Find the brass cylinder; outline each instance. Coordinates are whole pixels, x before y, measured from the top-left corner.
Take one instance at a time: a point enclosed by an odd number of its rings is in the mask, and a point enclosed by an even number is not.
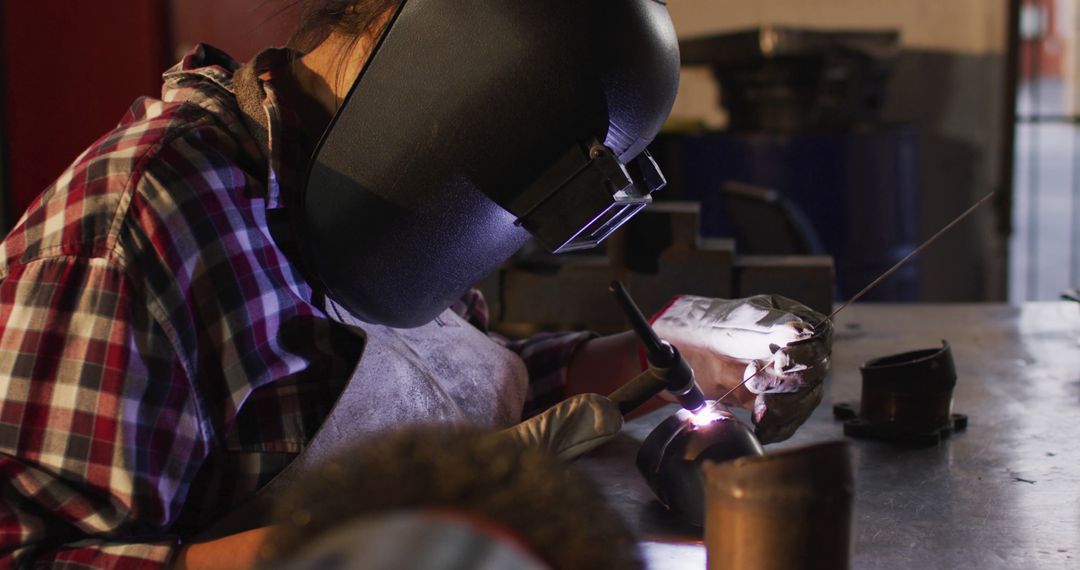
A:
[[[836,441],[754,457],[745,457],[722,463],[706,462],[703,467],[706,491],[705,540],[709,570],[787,570],[805,568],[846,570],[850,566],[851,550],[853,483],[852,466],[847,442]]]

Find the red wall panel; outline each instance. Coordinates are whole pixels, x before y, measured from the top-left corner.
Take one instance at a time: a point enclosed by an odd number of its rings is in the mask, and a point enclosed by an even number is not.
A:
[[[160,73],[171,64],[170,44],[167,32],[165,0],[111,0],[107,2],[72,2],[57,0],[3,1],[3,76],[5,141],[7,148],[8,212],[9,224],[83,149],[117,123],[136,96],[160,94]]]
[[[239,61],[246,61],[265,47],[285,45],[299,18],[298,2],[294,0],[230,0],[226,2],[219,0],[174,0],[170,3],[170,25],[175,51],[185,52],[193,45],[200,42],[207,43],[223,50]]]

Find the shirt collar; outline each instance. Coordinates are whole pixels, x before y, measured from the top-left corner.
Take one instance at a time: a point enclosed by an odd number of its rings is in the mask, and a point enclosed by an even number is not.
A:
[[[180,62],[165,74],[166,84],[163,97],[169,101],[170,84],[175,85],[192,78],[208,81],[233,95],[253,150],[266,165],[266,207],[272,209],[285,207],[298,198],[313,147],[296,114],[282,105],[273,83],[274,75],[287,71],[290,60],[300,54],[292,50],[274,47],[261,52],[242,66],[222,51],[205,44],[199,44],[184,56]]]
[[[197,44],[183,56],[180,61],[164,73],[165,85],[163,93],[166,97],[179,81],[185,78],[198,77],[209,81],[230,92],[232,91],[232,75],[240,65],[226,53],[208,44]]]
[[[261,52],[237,72],[237,78],[246,78],[249,71],[253,84],[261,88],[260,106],[263,113],[255,113],[255,118],[260,121],[261,131],[255,135],[256,140],[268,161],[268,208],[288,206],[298,198],[314,146],[302,125],[299,115],[283,103],[275,86],[275,77],[288,72],[291,61],[301,54],[292,50],[277,48],[271,48]],[[260,90],[254,89],[243,92],[237,88],[236,95],[242,109],[248,107],[258,111],[259,107],[253,107],[245,100],[249,96],[258,96]]]

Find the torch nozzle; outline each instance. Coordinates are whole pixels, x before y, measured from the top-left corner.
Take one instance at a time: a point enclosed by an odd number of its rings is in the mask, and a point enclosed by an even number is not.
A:
[[[702,391],[695,382],[691,386],[685,393],[676,395],[676,397],[682,407],[692,413],[696,414],[706,407],[707,403]]]

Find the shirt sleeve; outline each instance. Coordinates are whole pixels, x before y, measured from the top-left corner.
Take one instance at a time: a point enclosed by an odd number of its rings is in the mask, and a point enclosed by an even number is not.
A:
[[[14,266],[0,284],[0,567],[45,566],[61,568],[149,568],[167,565],[178,541],[168,533],[208,447],[186,373],[144,301],[140,303],[126,275],[106,259],[98,258],[54,257]]]
[[[450,308],[466,320],[507,348],[516,353],[522,358],[528,371],[529,386],[522,418],[531,417],[566,398],[567,369],[574,352],[586,341],[599,335],[591,331],[555,333],[543,333],[519,340],[509,340],[497,334],[489,332],[489,310],[483,295],[478,289],[472,289]]]

